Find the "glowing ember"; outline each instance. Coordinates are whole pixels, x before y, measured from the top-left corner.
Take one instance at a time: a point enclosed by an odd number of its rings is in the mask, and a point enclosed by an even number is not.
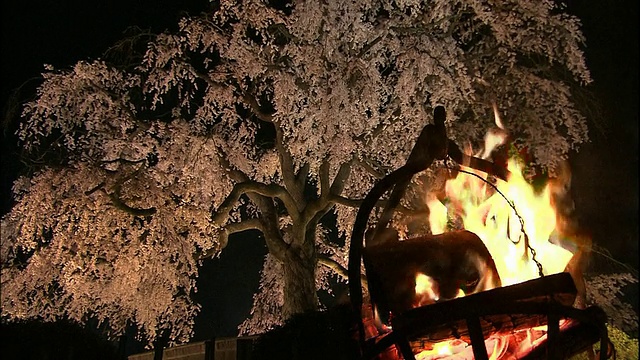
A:
[[[463,350],[469,345],[460,340],[453,340],[451,341],[445,341],[438,343],[434,345],[433,349],[423,351],[416,355],[416,360],[425,360],[432,359],[445,358]]]
[[[422,306],[432,304],[439,300],[439,295],[437,285],[432,278],[424,274],[420,273],[416,276],[415,294],[416,292],[416,301],[415,306]]]
[[[499,333],[489,336],[485,341],[485,346],[490,360],[507,359],[516,359],[521,358],[529,354],[531,350],[546,340],[547,326],[539,326],[510,333]],[[448,341],[444,341],[434,344],[432,349],[427,349],[422,351],[415,355],[416,360],[437,360],[441,359],[470,360],[474,360],[473,350],[470,344],[458,339]],[[565,328],[569,323],[562,319],[560,323],[560,328]]]

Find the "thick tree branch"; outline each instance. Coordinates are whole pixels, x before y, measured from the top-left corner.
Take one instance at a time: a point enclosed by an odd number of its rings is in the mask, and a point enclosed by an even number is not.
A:
[[[305,163],[299,170],[297,174],[296,175],[296,183],[299,188],[304,189],[307,179],[310,167],[308,163]]]
[[[261,108],[254,95],[244,90],[243,95],[243,99],[247,104],[258,119],[270,123],[274,126],[276,134],[275,144],[279,157],[281,170],[284,183],[297,204],[297,208],[300,212],[305,206],[306,202],[305,202],[303,190],[304,186],[299,183],[296,178],[292,157],[284,145],[284,136],[282,130],[276,122],[275,122],[272,114],[265,113]]]
[[[287,250],[291,247],[286,243],[280,230],[280,225],[278,221],[278,215],[275,207],[271,199],[256,194],[250,195],[250,198],[256,203],[261,210],[261,220],[263,227],[263,232],[269,253],[281,261],[284,261]]]
[[[343,190],[347,180],[351,173],[351,168],[353,160],[342,164],[331,185],[330,194],[341,194]]]
[[[308,171],[308,167],[303,166],[297,176],[294,171],[293,161],[289,153],[284,146],[283,136],[282,131],[274,120],[273,115],[263,111],[254,94],[247,91],[242,91],[242,100],[248,105],[252,112],[259,120],[270,123],[274,126],[276,133],[276,140],[275,144],[278,152],[282,174],[288,196],[296,201],[290,201],[285,197],[283,198],[279,197],[285,204],[285,206],[292,217],[297,217],[296,213],[305,208],[304,189],[304,185]],[[216,87],[221,85],[212,80],[209,76],[191,68],[191,71],[199,78],[203,80],[210,86]],[[249,179],[246,175],[235,173],[236,181],[245,182]],[[225,159],[229,171],[233,171]],[[242,177],[242,180],[237,179]]]
[[[319,169],[319,174],[320,196],[321,199],[325,199],[329,196],[330,192],[330,182],[329,177],[330,163],[326,158],[322,163]]]
[[[298,210],[302,211],[306,205],[306,201],[304,195],[304,186],[299,186],[295,176],[293,161],[289,152],[284,145],[284,137],[281,128],[274,124],[276,131],[276,147],[278,151],[284,184],[289,190],[295,201]]]
[[[326,160],[321,166],[320,171],[320,179],[321,193],[319,198],[309,203],[306,207],[303,214],[303,218],[306,219],[311,223],[317,223],[333,206],[335,202],[331,201],[332,194],[340,194],[350,173],[352,160],[342,164],[330,186],[329,183],[329,164]]]
[[[363,199],[352,199],[338,195],[331,195],[330,200],[331,202],[345,206],[354,208],[358,208],[362,205]]]
[[[289,246],[284,240],[280,232],[278,215],[272,198],[263,196],[252,192],[246,194],[252,202],[260,209],[261,215],[262,230],[265,237],[265,241],[270,253],[280,260],[284,259],[284,255]],[[231,166],[227,159],[227,156],[224,150],[218,146],[218,159],[221,166],[227,173],[231,179],[239,183],[246,182],[250,182],[249,177],[241,171]],[[214,220],[217,215],[223,217],[225,222],[228,215],[228,210],[224,215],[218,214],[214,215]]]
[[[276,184],[265,184],[253,181],[246,181],[241,183],[237,183],[231,192],[218,208],[213,218],[214,222],[221,225],[227,220],[229,213],[242,194],[254,193],[265,196],[269,198],[277,198],[281,200],[287,209],[294,222],[300,217],[294,200],[289,194],[286,189]]]
[[[231,223],[226,225],[223,229],[224,235],[227,241],[223,242],[220,247],[222,250],[227,244],[228,240],[228,236],[233,234],[238,233],[249,230],[259,230],[264,233],[264,228],[262,222],[256,218],[252,218],[254,219],[249,219],[238,222]]]

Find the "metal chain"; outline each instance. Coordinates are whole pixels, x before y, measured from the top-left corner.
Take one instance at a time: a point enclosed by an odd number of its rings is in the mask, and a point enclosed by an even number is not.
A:
[[[528,249],[531,254],[532,258],[538,269],[539,276],[544,278],[543,268],[541,263],[537,260],[536,255],[537,254],[534,248],[530,244],[529,239],[524,227],[524,221],[518,212],[516,208],[514,203],[510,200],[499,190],[497,186],[490,182],[486,179],[473,172],[467,171],[462,169],[452,159],[448,158],[445,162],[445,167],[451,170],[456,170],[460,172],[475,176],[484,182],[492,187],[507,203],[513,210],[519,221],[521,229],[521,234],[518,239],[514,242],[511,238],[507,238],[515,245],[520,243],[522,237],[524,236],[525,243]],[[456,164],[451,166],[450,163]]]

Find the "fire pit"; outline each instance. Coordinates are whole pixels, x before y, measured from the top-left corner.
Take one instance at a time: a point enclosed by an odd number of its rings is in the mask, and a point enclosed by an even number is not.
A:
[[[611,355],[603,311],[597,307],[584,308],[584,288],[581,275],[585,254],[580,246],[571,252],[549,242],[549,232],[526,226],[545,214],[544,210],[536,209],[522,218],[516,211],[516,205],[507,200],[507,211],[517,214],[517,223],[480,203],[479,207],[483,224],[490,217],[494,224],[490,231],[476,225],[474,221],[465,219],[465,230],[450,231],[437,234],[441,220],[430,218],[432,235],[410,237],[402,242],[388,225],[393,211],[412,176],[428,168],[435,159],[450,159],[473,170],[491,174],[510,183],[524,180],[517,177],[511,167],[507,170],[486,160],[463,154],[455,143],[448,139],[444,130],[444,108],[438,107],[434,112],[435,124],[426,126],[415,145],[406,165],[383,178],[368,194],[358,212],[353,230],[349,262],[349,287],[354,313],[358,314],[358,335],[363,358],[400,359],[564,359],[588,349],[600,341],[600,359],[606,359]],[[384,193],[392,189],[392,193],[377,225],[367,232],[366,247],[364,239],[370,213]],[[371,313],[362,313],[363,305],[360,263],[364,263],[368,287]],[[506,221],[505,236],[496,232],[500,218]],[[491,185],[506,200],[505,192],[514,197],[521,196]],[[510,249],[498,259],[494,256],[504,248]],[[438,214],[431,197],[431,214]],[[365,329],[365,324],[376,324],[375,329]],[[474,209],[465,208],[465,214],[474,213]],[[551,221],[543,218],[543,229]]]

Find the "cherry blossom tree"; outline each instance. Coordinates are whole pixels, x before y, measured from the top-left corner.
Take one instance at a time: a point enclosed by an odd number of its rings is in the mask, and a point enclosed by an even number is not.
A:
[[[47,68],[35,99],[25,105],[19,134],[27,150],[58,154],[58,161],[14,183],[16,206],[2,218],[2,317],[16,319],[65,317],[82,322],[94,317],[120,335],[128,324],[136,324],[142,337],[151,341],[163,330],[176,342],[189,340],[200,305],[192,300],[201,260],[223,252],[231,234],[256,228],[269,248],[251,318],[240,326],[243,333],[262,331],[296,313],[318,308],[317,289],[327,288],[331,275],[345,273],[350,230],[359,202],[377,179],[403,164],[420,130],[431,121],[434,106],[446,106],[448,135],[458,143],[480,140],[493,123],[492,104],[496,104],[518,147],[527,149],[540,167],[551,169],[573,148],[588,139],[586,121],[576,107],[571,88],[591,82],[583,57],[580,23],[552,1],[405,0],[301,1],[277,2],[248,0],[222,2],[210,13],[182,19],[177,32],[159,34],[150,41],[142,60],[134,67],[119,67],[102,60],[79,62],[70,69]],[[337,229],[329,229],[327,216],[334,216]],[[346,241],[335,242],[334,230]]]

